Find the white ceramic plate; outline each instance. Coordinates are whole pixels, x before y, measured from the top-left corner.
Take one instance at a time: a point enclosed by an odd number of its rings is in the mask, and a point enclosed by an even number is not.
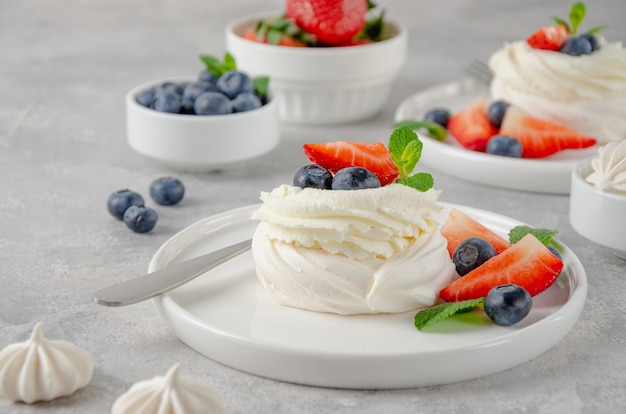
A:
[[[518,159],[487,154],[468,150],[462,147],[453,137],[449,136],[442,142],[436,140],[424,133],[419,133],[425,147],[420,162],[448,174],[474,182],[508,189],[534,192],[560,194],[569,194],[572,172],[577,164],[597,151],[595,147],[578,150],[566,150],[542,159]],[[409,97],[400,104],[395,113],[395,120],[422,119],[427,111],[436,107],[445,107],[454,112],[462,108],[479,95],[490,101],[489,88],[471,79],[460,81],[432,87]]]
[[[577,257],[565,245],[559,245],[565,266],[562,274],[554,285],[534,299],[533,310],[523,321],[511,328],[494,325],[484,314],[474,312],[455,316],[423,332],[418,331],[413,325],[414,311],[398,314],[343,316],[319,313],[281,306],[272,301],[257,281],[250,251],[153,301],[173,333],[194,350],[220,363],[253,374],[287,382],[326,387],[368,389],[420,387],[468,380],[503,371],[536,357],[557,344],[578,320],[586,298],[587,282],[585,271]],[[149,266],[150,271],[251,237],[257,223],[250,216],[259,206],[252,205],[203,219],[183,230],[165,243],[156,253]],[[509,218],[473,208],[456,206],[503,235],[520,223]],[[439,220],[444,220],[452,204],[444,204],[445,209]]]

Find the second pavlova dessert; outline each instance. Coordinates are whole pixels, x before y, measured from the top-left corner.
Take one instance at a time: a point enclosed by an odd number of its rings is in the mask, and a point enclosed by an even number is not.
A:
[[[258,278],[270,296],[280,304],[315,311],[342,314],[362,314],[402,312],[433,305],[439,299],[438,292],[451,282],[456,273],[448,253],[446,240],[441,236],[435,216],[442,208],[437,202],[440,192],[432,188],[432,177],[425,173],[411,174],[421,154],[421,143],[414,132],[405,126],[394,130],[389,142],[389,150],[383,143],[367,144],[351,142],[331,142],[323,144],[306,144],[303,151],[313,163],[296,171],[292,185],[282,185],[269,192],[261,193],[262,206],[254,217],[262,220],[253,236],[252,249]]]

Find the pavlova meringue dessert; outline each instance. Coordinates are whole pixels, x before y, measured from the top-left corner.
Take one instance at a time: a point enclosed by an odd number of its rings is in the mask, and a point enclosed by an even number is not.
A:
[[[111,414],[159,414],[163,413],[172,414],[224,414],[219,395],[209,387],[189,377],[181,377],[180,372],[180,363],[171,367],[165,376],[159,376],[150,380],[146,380],[136,383],[116,400],[112,408]]]
[[[581,33],[578,28],[585,15],[585,7],[581,2],[572,6],[569,23],[562,19],[555,19],[557,25],[542,28],[527,39],[507,44],[491,56],[489,65],[494,75],[491,85],[492,98],[506,101],[531,115],[564,125],[595,138],[601,143],[626,138],[626,51],[621,42],[608,42],[600,33],[601,27]]]
[[[93,372],[93,361],[88,352],[65,340],[49,340],[44,337],[41,328],[42,324],[38,323],[34,328],[31,336],[28,341],[8,345],[0,353],[0,396],[15,402],[19,401],[29,403],[52,400],[61,397],[70,395],[90,382]]]
[[[598,152],[598,156],[591,161],[593,172],[585,178],[587,182],[600,190],[621,195],[626,195],[626,140],[618,142],[611,142],[599,148]]]
[[[447,250],[447,242],[441,235],[434,215],[442,210],[437,201],[440,191],[432,189],[432,176],[420,173],[409,176],[421,154],[421,143],[414,132],[405,126],[395,130],[390,139],[389,150],[382,143],[366,144],[344,141],[304,145],[305,154],[314,163],[303,167],[295,173],[293,185],[283,185],[261,194],[262,206],[254,216],[262,221],[253,235],[252,250],[258,278],[270,296],[280,304],[308,310],[346,315],[402,312],[433,305],[439,298],[437,293],[452,281],[455,271]]]

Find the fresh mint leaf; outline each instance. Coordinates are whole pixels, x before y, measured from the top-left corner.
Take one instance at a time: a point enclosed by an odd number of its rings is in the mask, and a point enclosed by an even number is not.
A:
[[[254,91],[255,89],[256,94],[263,98],[265,101],[268,97],[269,79],[268,77],[258,77],[253,79]]]
[[[586,12],[585,6],[582,2],[578,2],[573,5],[570,12],[569,16],[572,28],[571,33],[572,35],[576,35],[579,26],[584,19]]]
[[[414,320],[415,327],[420,331],[452,316],[459,313],[462,313],[480,306],[484,303],[484,298],[480,298],[465,301],[444,303],[433,307],[422,310],[416,313]]]
[[[420,158],[423,145],[416,134],[411,128],[405,126],[401,126],[394,129],[390,137],[388,146],[391,158],[398,169],[400,178],[409,176],[415,167]]]
[[[268,43],[272,45],[278,45],[282,37],[282,32],[276,29],[272,29],[268,31],[267,38]]]
[[[439,141],[443,141],[447,136],[448,132],[445,128],[438,124],[434,122],[426,120],[403,120],[403,121],[396,122],[393,127],[406,126],[414,130],[426,130],[429,135]]]
[[[231,54],[227,52],[224,56],[223,63],[224,71],[235,70],[236,70],[236,63],[235,59]]]
[[[200,60],[205,64],[208,71],[216,77],[219,78],[223,73],[227,71],[236,69],[236,63],[234,58],[231,54],[227,53],[224,56],[223,60],[219,60],[219,59],[213,56],[209,55],[200,55]]]
[[[601,25],[603,26],[598,26],[588,30],[587,33],[594,35],[594,34],[598,33],[607,28],[608,28],[608,25]]]
[[[566,27],[568,32],[571,33],[572,31],[572,29],[569,23],[563,19],[556,17],[553,16],[552,18],[555,22],[558,25],[562,25]]]
[[[559,232],[555,230],[537,228],[533,228],[525,225],[521,225],[517,226],[510,230],[509,235],[509,239],[510,243],[514,244],[528,234],[532,234],[542,243],[547,246],[551,242],[553,237]]]
[[[397,178],[396,182],[413,188],[419,191],[424,192],[428,190],[433,187],[434,181],[432,175],[427,173],[418,173],[409,177]]]

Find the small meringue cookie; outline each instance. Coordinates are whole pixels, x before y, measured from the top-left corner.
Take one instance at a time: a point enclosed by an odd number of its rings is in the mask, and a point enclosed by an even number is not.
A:
[[[177,363],[170,368],[165,376],[142,381],[136,383],[116,400],[112,408],[111,414],[223,414],[220,396],[210,388],[189,377],[181,377],[179,373],[181,364]]]
[[[10,344],[0,352],[0,396],[14,402],[21,401],[29,404],[39,401],[47,401],[64,396],[69,396],[78,389],[84,387],[90,382],[93,372],[93,361],[90,355],[86,351],[67,341],[61,340],[48,340],[42,334],[41,323],[37,323],[34,328],[30,339],[21,343]]]

